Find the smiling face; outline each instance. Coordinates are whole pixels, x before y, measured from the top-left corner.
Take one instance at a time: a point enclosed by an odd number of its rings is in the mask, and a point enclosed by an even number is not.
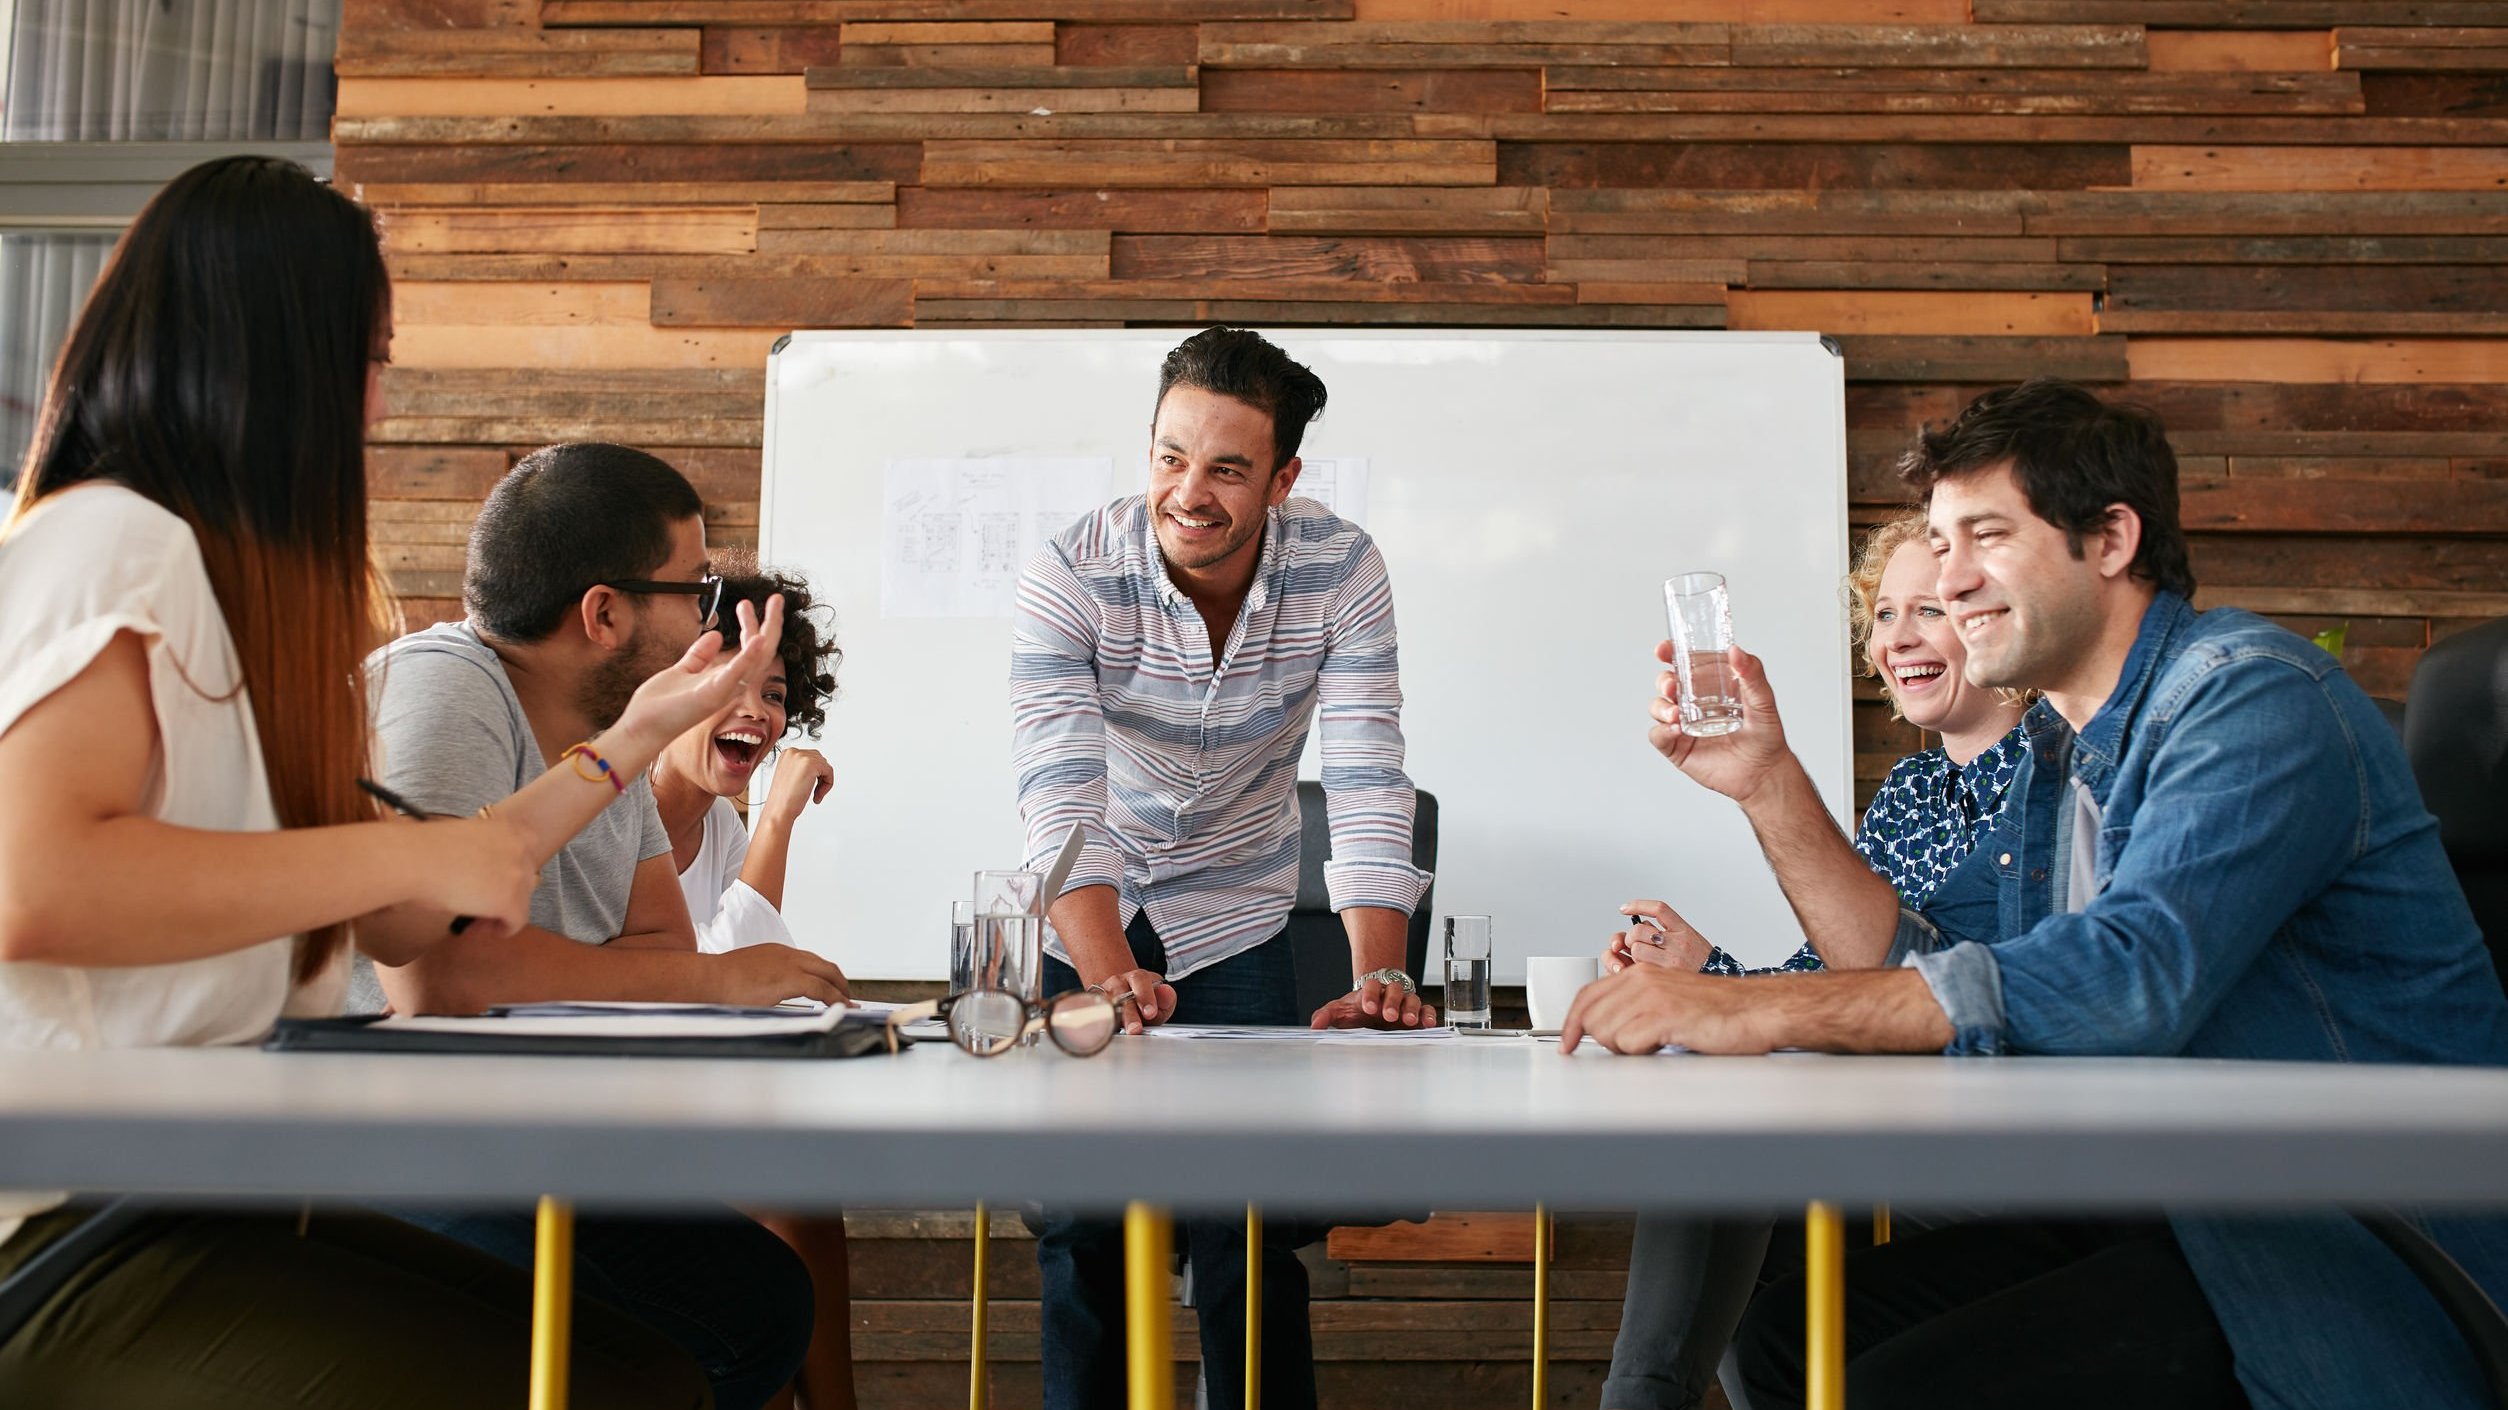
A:
[[[1275,445],[1271,415],[1245,402],[1196,387],[1177,385],[1162,399],[1154,419],[1148,504],[1158,542],[1169,567],[1190,573],[1225,572],[1241,557],[1249,574],[1268,508],[1286,500],[1300,466],[1295,457],[1274,470]]]
[[[672,772],[697,781],[707,794],[735,799],[746,795],[751,777],[770,750],[782,740],[787,727],[787,674],[780,660],[771,666],[765,679],[748,687],[717,715],[674,740],[669,749]]]
[[[1963,734],[2007,710],[1988,689],[1968,683],[1963,674],[1967,654],[1934,590],[1938,565],[1927,543],[1912,541],[1899,546],[1888,561],[1873,597],[1867,659],[1884,682],[1902,716],[1922,729],[1945,734]]]
[[[1929,536],[1937,557],[1937,592],[1968,654],[1964,678],[1972,685],[2060,690],[2098,650],[2109,609],[2109,585],[2096,556],[2077,556],[2065,532],[2035,513],[2006,464],[1936,482],[1928,509]]]

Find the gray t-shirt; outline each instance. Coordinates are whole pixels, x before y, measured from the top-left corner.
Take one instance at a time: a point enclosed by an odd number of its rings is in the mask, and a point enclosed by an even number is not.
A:
[[[548,769],[502,662],[470,625],[456,621],[409,634],[380,649],[367,662],[377,745],[386,784],[422,810],[467,817],[514,794]],[[646,779],[639,779],[597,816],[544,867],[529,910],[532,924],[583,943],[604,944],[622,932],[637,864],[671,850]]]

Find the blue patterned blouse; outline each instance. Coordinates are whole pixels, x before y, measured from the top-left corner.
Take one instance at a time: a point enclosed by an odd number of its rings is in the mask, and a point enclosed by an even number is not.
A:
[[[1853,842],[1874,870],[1893,885],[1904,905],[1919,908],[1937,885],[1968,856],[1985,827],[1999,811],[2027,745],[2018,726],[1964,766],[1953,764],[1939,747],[1900,759],[1878,789]],[[1773,969],[1748,970],[1720,948],[1714,948],[1700,972],[1725,975],[1818,971],[1825,967],[1809,943]]]

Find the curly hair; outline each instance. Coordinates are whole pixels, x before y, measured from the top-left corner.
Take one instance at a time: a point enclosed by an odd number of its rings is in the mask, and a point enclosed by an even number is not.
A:
[[[1852,645],[1858,673],[1878,677],[1894,718],[1902,718],[1888,676],[1872,662],[1869,648],[1875,628],[1874,606],[1882,579],[1892,558],[1901,547],[1928,542],[1928,517],[1920,511],[1878,524],[1865,536],[1845,581],[1852,632]],[[1995,688],[1994,696],[2005,705],[2027,706],[2039,697],[2038,691]]]
[[[759,566],[749,554],[718,554],[714,570],[725,579],[718,620],[728,648],[736,648],[741,640],[735,604],[745,601],[762,613],[768,597],[780,593],[784,599],[784,621],[778,656],[787,677],[787,731],[816,737],[826,718],[828,705],[836,696],[835,673],[844,655],[834,640],[833,610],[813,600],[807,580],[793,572]]]

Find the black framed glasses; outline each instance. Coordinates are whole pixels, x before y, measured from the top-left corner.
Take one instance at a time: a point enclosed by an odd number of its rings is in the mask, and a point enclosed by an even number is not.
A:
[[[692,595],[696,597],[701,622],[710,628],[716,621],[724,590],[724,579],[718,575],[709,573],[694,582],[639,579],[613,579],[594,584],[619,591],[640,594]]]
[[[1075,1057],[1089,1057],[1105,1050],[1120,1027],[1120,1005],[1138,1002],[1130,991],[1113,996],[1091,989],[1067,991],[1042,1001],[1030,1001],[1000,989],[970,989],[891,1011],[887,1020],[892,1051],[899,1027],[928,1018],[941,1018],[955,1046],[977,1058],[1003,1055],[1040,1030],[1060,1049]]]

